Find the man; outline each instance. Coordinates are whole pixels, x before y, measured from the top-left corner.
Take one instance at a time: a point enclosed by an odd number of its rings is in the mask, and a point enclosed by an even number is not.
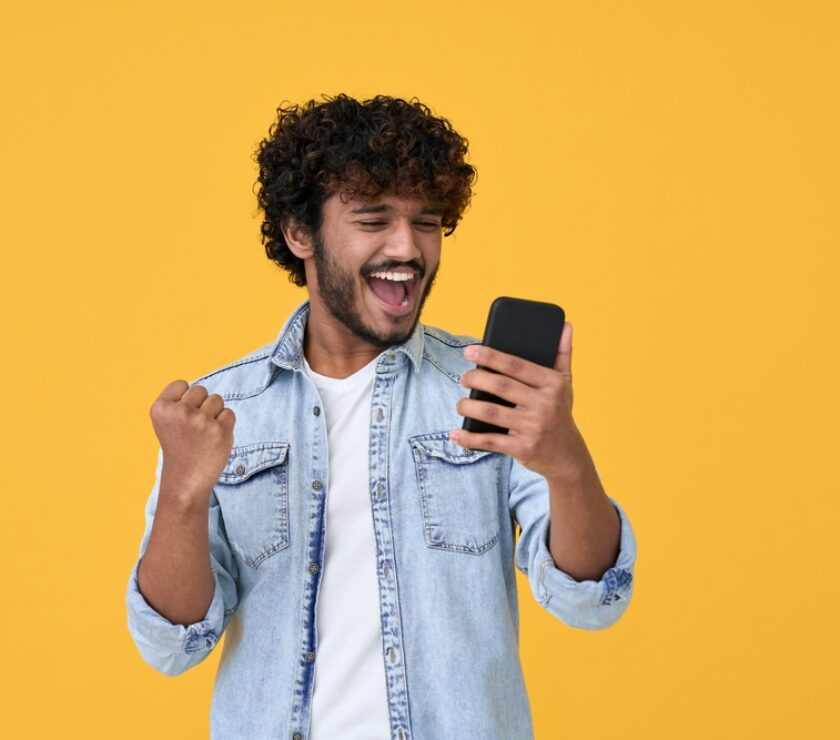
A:
[[[607,496],[571,413],[571,324],[565,326],[554,368],[546,368],[482,347],[476,340],[422,325],[418,319],[439,265],[442,237],[452,233],[468,203],[476,171],[464,161],[468,142],[420,102],[381,96],[361,102],[343,95],[279,109],[277,121],[257,152],[265,250],[310,296],[287,320],[276,340],[188,384],[178,379],[165,388],[150,410],[160,444],[155,484],[146,507],[146,528],[127,590],[128,627],[143,657],[159,671],[176,676],[204,660],[226,633],[211,706],[211,735],[219,738],[448,739],[515,740],[534,736],[518,652],[518,610],[514,564],[527,576],[534,596],[543,607],[569,625],[587,629],[607,628],[623,614],[631,595],[636,540],[620,505]],[[463,414],[507,426],[508,435],[457,433]],[[517,404],[511,409],[466,398],[471,387],[490,391]]]

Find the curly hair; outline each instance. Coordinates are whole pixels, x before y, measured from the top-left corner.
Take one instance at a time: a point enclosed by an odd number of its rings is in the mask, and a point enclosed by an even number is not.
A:
[[[429,108],[414,97],[410,101],[381,94],[361,102],[343,93],[333,97],[323,96],[324,102],[311,100],[302,105],[279,105],[276,120],[254,154],[259,170],[257,200],[264,217],[260,230],[267,257],[289,272],[289,280],[300,287],[306,284],[303,261],[291,252],[282,233],[281,220],[290,217],[304,226],[311,235],[317,235],[322,223],[322,203],[335,191],[372,200],[382,194],[413,197],[443,210],[442,221],[445,237],[453,232],[469,203],[477,174],[475,168],[464,161],[469,141],[457,133],[446,119],[433,116]]]

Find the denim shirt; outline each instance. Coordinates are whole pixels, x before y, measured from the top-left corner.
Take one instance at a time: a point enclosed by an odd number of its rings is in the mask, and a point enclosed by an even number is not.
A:
[[[375,537],[381,633],[391,737],[395,740],[516,740],[533,738],[532,720],[518,652],[519,623],[515,566],[526,576],[536,602],[567,625],[588,630],[608,628],[624,613],[631,597],[636,549],[632,528],[622,507],[610,497],[621,522],[620,550],[615,563],[599,581],[578,581],[555,566],[548,548],[549,502],[547,481],[506,454],[464,448],[448,440],[448,431],[462,424],[454,405],[468,391],[458,383],[460,374],[475,366],[463,358],[463,347],[478,340],[418,324],[407,342],[378,356],[370,409],[369,490]],[[209,540],[214,593],[204,619],[186,626],[172,623],[147,604],[138,588],[137,569],[148,542],[155,513],[163,460],[159,448],[155,482],[145,508],[146,526],[126,592],[129,631],[144,660],[161,672],[174,677],[203,661],[226,634],[210,707],[211,738],[307,739],[318,650],[316,607],[324,557],[326,500],[330,489],[326,427],[318,392],[302,370],[303,335],[310,304],[303,302],[289,318],[275,341],[192,382],[220,395],[236,415],[233,449],[209,500]]]

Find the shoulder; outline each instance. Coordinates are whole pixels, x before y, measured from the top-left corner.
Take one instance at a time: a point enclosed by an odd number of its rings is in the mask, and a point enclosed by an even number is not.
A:
[[[468,335],[458,335],[452,334],[440,328],[424,325],[424,344],[423,353],[424,359],[430,362],[435,368],[458,384],[461,374],[475,365],[463,357],[463,348],[471,344],[479,344],[481,340]]]
[[[264,390],[271,378],[272,368],[277,369],[270,360],[276,342],[272,341],[250,351],[243,355],[220,366],[191,381],[190,386],[198,384],[204,386],[209,392],[221,394],[225,400],[248,397],[259,393]]]

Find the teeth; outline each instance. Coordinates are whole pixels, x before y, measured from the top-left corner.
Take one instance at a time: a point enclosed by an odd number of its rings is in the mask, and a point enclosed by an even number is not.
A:
[[[395,281],[407,281],[413,279],[414,275],[413,273],[393,272],[378,272],[370,274],[373,277]]]

